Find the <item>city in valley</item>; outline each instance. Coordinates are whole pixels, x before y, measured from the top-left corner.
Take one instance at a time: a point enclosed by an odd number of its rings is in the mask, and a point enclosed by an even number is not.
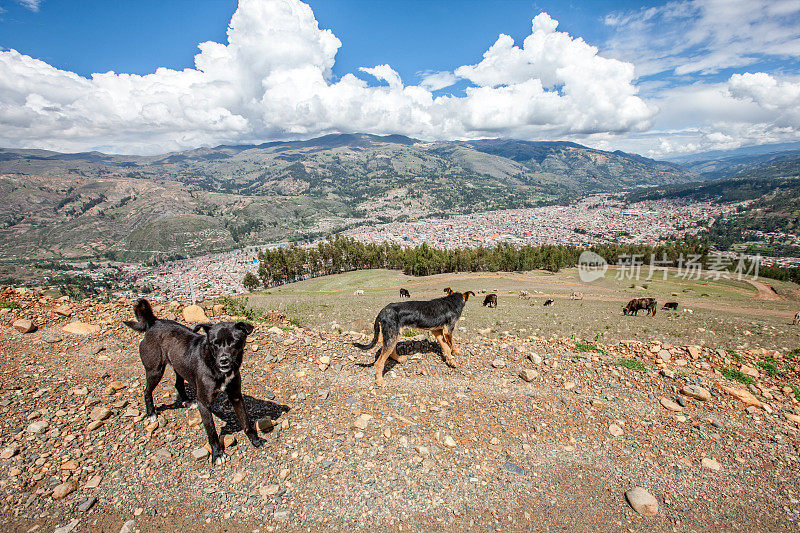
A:
[[[659,200],[626,205],[605,195],[595,195],[582,200],[574,205],[505,210],[414,221],[361,226],[342,233],[363,243],[394,243],[404,247],[424,244],[443,249],[486,247],[505,242],[515,246],[551,244],[582,246],[606,243],[661,244],[676,236],[696,233],[704,222],[736,208],[735,204],[694,203]],[[245,249],[168,262],[157,266],[123,265],[127,278],[135,280],[139,287],[145,286],[153,289],[153,297],[166,300],[197,301],[222,295],[232,295],[245,292],[242,280],[247,272],[258,273],[258,252],[262,247]],[[315,247],[316,241],[300,244],[304,247]],[[263,248],[289,245],[284,243],[264,246]]]

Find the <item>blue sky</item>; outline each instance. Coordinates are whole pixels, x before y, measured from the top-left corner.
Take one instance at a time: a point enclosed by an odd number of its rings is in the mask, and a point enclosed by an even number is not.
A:
[[[425,1],[309,0],[307,6],[295,0],[129,2],[33,0],[0,0],[0,127],[6,125],[7,137],[0,133],[0,144],[72,150],[95,149],[149,153],[227,142],[257,142],[278,138],[298,138],[354,129],[376,133],[401,133],[422,138],[514,137],[532,139],[567,139],[602,148],[628,150],[659,157],[704,150],[800,139],[800,3],[795,0],[679,0],[671,2]],[[197,65],[198,45],[209,40],[223,47],[204,51]],[[236,12],[239,20],[231,35],[228,26]],[[122,76],[91,77],[110,71]],[[293,44],[287,52],[277,40]]]
[[[604,40],[612,33],[601,21],[605,15],[618,9],[636,9],[649,3],[622,1],[565,2],[561,1],[536,2],[511,0],[496,2],[477,0],[450,2],[425,1],[393,2],[378,0],[312,0],[308,2],[322,28],[331,28],[343,44],[338,53],[334,73],[341,75],[357,70],[361,66],[388,63],[406,79],[412,80],[419,71],[451,69],[475,61],[503,32],[521,40],[530,33],[531,18],[544,10],[561,22],[561,29],[595,44]],[[193,1],[184,0],[123,2],[88,0],[44,0],[36,12],[17,2],[2,0],[0,4],[6,11],[0,15],[0,46],[16,49],[59,68],[71,70],[84,76],[107,71],[147,74],[162,66],[177,69],[192,67],[198,43],[209,40],[225,42],[227,23],[239,3],[235,0]]]

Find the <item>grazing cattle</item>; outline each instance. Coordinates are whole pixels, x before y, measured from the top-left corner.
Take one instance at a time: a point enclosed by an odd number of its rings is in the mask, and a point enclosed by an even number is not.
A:
[[[795,314],[793,322],[793,325],[799,325],[800,323],[800,312],[799,312]]]
[[[573,300],[582,300],[584,296],[582,292],[574,291],[573,291],[570,296],[570,299]]]
[[[548,299],[544,302],[543,306],[553,306],[554,304],[554,300],[552,299]]]
[[[362,295],[364,295],[364,291],[360,289],[356,290],[355,290],[353,294],[357,296]]]
[[[642,309],[646,309],[648,315],[656,316],[657,302],[654,298],[641,298],[643,306]]]
[[[662,308],[662,310],[672,310],[677,311],[678,307],[678,302],[666,302]]]
[[[497,306],[497,295],[495,294],[488,294],[485,298],[483,302],[483,306],[496,308]]]
[[[646,310],[648,315],[656,316],[657,302],[654,298],[636,298],[629,301],[627,305],[623,307],[623,315],[633,315],[638,316],[638,310]]]
[[[529,299],[533,296],[528,291],[524,290],[523,290],[518,294],[518,298],[521,299]]]
[[[407,289],[403,288],[401,288],[399,292],[400,293],[400,297],[403,297],[410,298],[410,293]]]

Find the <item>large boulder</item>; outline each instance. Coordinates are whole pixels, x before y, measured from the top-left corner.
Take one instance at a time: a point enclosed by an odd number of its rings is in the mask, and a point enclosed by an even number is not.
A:
[[[743,389],[728,387],[719,383],[715,383],[714,386],[726,392],[748,406],[760,408],[762,404],[759,400],[748,391]]]
[[[72,315],[72,310],[69,306],[65,305],[61,305],[63,306],[56,307],[54,310],[55,313],[59,315],[64,317],[68,317]]]
[[[681,394],[701,401],[707,401],[711,399],[711,393],[706,389],[700,386],[694,385],[687,385],[680,390]]]
[[[651,517],[658,514],[658,501],[651,493],[642,487],[634,487],[626,492],[625,496],[628,502],[634,510],[642,516]]]
[[[71,479],[59,485],[58,485],[53,489],[52,498],[55,499],[63,499],[76,490],[77,490],[78,486],[77,482],[73,479]]]
[[[30,333],[36,331],[37,327],[33,321],[29,319],[19,319],[14,321],[12,325],[15,329],[21,333]]]
[[[99,332],[101,328],[99,325],[85,323],[78,321],[72,322],[64,326],[62,330],[66,332],[78,335],[88,335]]]
[[[208,322],[208,318],[203,308],[198,305],[191,305],[184,308],[182,312],[183,317],[186,322],[197,323]]]

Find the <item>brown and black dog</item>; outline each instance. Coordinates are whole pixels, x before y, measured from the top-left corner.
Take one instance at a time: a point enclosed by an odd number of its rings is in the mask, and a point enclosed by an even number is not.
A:
[[[195,391],[199,410],[212,452],[212,460],[217,466],[225,462],[224,450],[219,440],[210,408],[220,391],[225,391],[241,425],[254,447],[259,447],[264,443],[249,419],[243,402],[239,369],[247,336],[253,331],[253,326],[245,322],[224,322],[216,324],[200,324],[193,330],[177,322],[156,318],[149,302],[142,298],[133,306],[137,321],[123,321],[128,327],[145,334],[139,346],[140,356],[146,372],[146,385],[144,396],[147,418],[153,419],[157,418],[152,393],[162,378],[167,364],[172,366],[176,375],[175,385],[179,400],[188,406],[190,402],[185,390],[185,380]],[[199,334],[200,329],[206,334]]]
[[[374,364],[375,380],[380,387],[386,384],[383,378],[384,365],[389,356],[402,364],[408,357],[396,355],[396,346],[402,328],[411,327],[431,331],[441,348],[446,363],[454,369],[457,365],[450,354],[460,355],[461,351],[454,343],[452,335],[466,302],[474,292],[470,291],[464,293],[452,292],[446,296],[427,301],[410,301],[390,303],[379,312],[374,323],[374,336],[370,344],[353,343],[355,347],[364,350],[372,349],[376,344],[381,333],[383,337],[383,345],[380,355]]]

